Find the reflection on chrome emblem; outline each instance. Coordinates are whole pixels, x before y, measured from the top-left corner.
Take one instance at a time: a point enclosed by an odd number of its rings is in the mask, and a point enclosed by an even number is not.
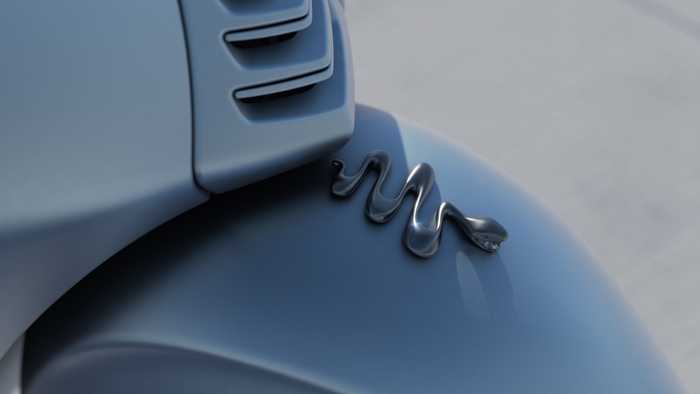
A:
[[[379,175],[368,197],[365,213],[370,220],[376,223],[386,223],[391,220],[400,207],[403,200],[409,192],[416,194],[416,198],[404,237],[405,246],[414,254],[423,258],[430,257],[437,252],[445,217],[451,218],[471,241],[484,251],[494,253],[507,238],[507,232],[498,222],[490,218],[477,218],[465,216],[450,202],[441,202],[430,224],[421,223],[418,218],[418,212],[428,196],[433,186],[435,177],[434,171],[430,165],[422,163],[413,168],[398,195],[392,198],[382,195],[381,188],[388,175],[391,164],[391,157],[385,151],[375,151],[368,154],[358,171],[350,175],[344,173],[344,162],[336,160],[331,163],[338,170],[332,185],[332,194],[339,197],[348,197],[354,193],[370,169],[378,169]]]

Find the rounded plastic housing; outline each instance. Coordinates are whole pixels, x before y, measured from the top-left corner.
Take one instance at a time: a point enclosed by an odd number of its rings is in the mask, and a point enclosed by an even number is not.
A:
[[[24,381],[26,394],[63,393],[213,393],[253,392],[520,393],[671,393],[679,391],[675,377],[650,344],[644,332],[588,254],[555,219],[518,188],[464,149],[382,112],[359,106],[355,136],[341,151],[293,171],[218,197],[174,220],[131,245],[85,279],[36,323],[27,336]],[[394,162],[382,193],[394,196],[414,166],[425,161],[435,169],[436,182],[418,217],[429,218],[441,201],[450,201],[468,215],[493,216],[507,229],[509,236],[496,254],[487,253],[470,242],[448,221],[438,250],[429,260],[416,257],[405,248],[401,238],[413,204],[409,198],[391,221],[380,226],[365,219],[366,197],[374,180],[370,175],[350,199],[332,197],[333,160],[343,160],[349,171],[357,169],[368,153],[377,149],[388,152]]]

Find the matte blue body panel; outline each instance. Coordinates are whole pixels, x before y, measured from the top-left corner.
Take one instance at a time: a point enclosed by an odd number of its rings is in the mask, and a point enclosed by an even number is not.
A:
[[[178,388],[172,383],[202,378],[201,392],[235,393],[238,384],[255,384],[255,370],[289,377],[334,391],[416,393],[438,392],[509,393],[673,393],[679,390],[674,378],[616,292],[608,284],[591,258],[553,218],[521,191],[466,150],[379,111],[359,106],[355,137],[337,154],[293,171],[218,197],[158,229],[117,255],[81,283],[36,323],[26,338],[25,393],[95,393],[158,392],[146,378],[157,375],[168,386],[167,393],[197,392],[197,387]],[[384,194],[393,194],[415,163],[428,162],[437,170],[436,186],[421,214],[430,215],[439,201],[450,200],[468,214],[492,216],[505,226],[510,236],[496,255],[485,254],[467,241],[453,228],[446,228],[439,252],[430,260],[418,259],[405,250],[400,240],[411,205],[406,203],[393,221],[381,226],[366,221],[363,211],[370,182],[365,182],[352,198],[338,201],[330,196],[331,159],[340,158],[352,169],[359,165],[367,152],[377,149],[388,150],[395,162]],[[230,375],[216,365],[197,361],[206,355],[254,369]],[[149,363],[154,348],[182,356],[177,363]]]
[[[153,228],[206,200],[207,195],[195,186],[192,167],[192,123],[187,55],[178,6],[175,0],[134,0],[102,1],[86,0],[31,2],[12,0],[2,2],[0,13],[0,190],[0,357],[43,311],[79,280],[106,259]]]

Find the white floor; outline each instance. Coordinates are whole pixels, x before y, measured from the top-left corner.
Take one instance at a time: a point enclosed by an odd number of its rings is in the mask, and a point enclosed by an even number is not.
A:
[[[448,0],[347,0],[359,100],[391,111],[445,133],[468,146],[510,175],[547,204],[591,248],[640,316],[690,392],[700,392],[700,162],[700,2],[691,0],[512,0],[490,1]]]

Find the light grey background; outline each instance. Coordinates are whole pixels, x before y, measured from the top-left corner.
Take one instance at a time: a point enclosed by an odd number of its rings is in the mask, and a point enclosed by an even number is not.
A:
[[[689,0],[532,0],[472,1],[458,0],[357,0],[347,2],[355,64],[358,99],[438,130],[464,144],[509,175],[549,206],[594,253],[646,325],[690,392],[700,392],[700,266],[697,261],[700,249],[700,126],[700,2]]]

